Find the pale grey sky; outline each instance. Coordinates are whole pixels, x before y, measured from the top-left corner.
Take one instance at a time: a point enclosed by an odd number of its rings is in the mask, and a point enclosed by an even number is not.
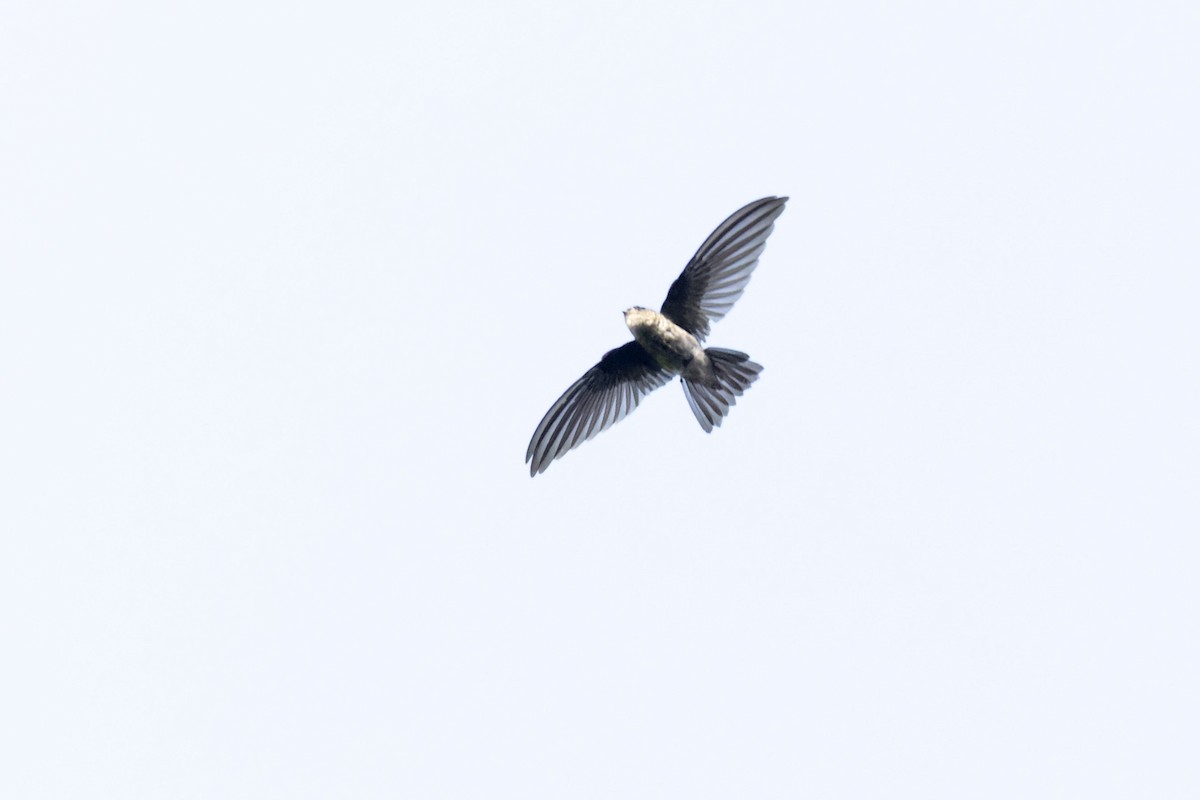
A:
[[[1200,19],[1188,3],[786,3],[94,4],[16,3],[0,28],[0,449],[1,796],[17,798],[837,798],[1192,797],[1200,793],[1200,589],[1198,289]],[[621,423],[530,480],[522,455],[547,406],[605,351],[628,340],[622,309],[658,305],[690,254],[730,211],[770,193],[792,196],[751,284],[708,343],[747,351],[766,370],[719,431],[703,434],[674,382]]]

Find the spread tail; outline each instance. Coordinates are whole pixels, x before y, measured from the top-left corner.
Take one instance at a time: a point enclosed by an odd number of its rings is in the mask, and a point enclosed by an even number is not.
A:
[[[758,377],[762,370],[762,366],[752,361],[746,353],[718,348],[709,348],[705,350],[713,369],[713,379],[711,383],[694,382],[686,379],[682,381],[685,395],[691,408],[702,428],[707,432],[720,425],[729,408],[736,403],[735,397],[742,395]]]

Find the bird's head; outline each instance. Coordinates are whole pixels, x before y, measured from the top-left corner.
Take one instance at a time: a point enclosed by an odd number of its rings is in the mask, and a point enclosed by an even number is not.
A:
[[[634,306],[624,311],[625,324],[632,330],[653,325],[654,318],[657,313],[640,306]]]

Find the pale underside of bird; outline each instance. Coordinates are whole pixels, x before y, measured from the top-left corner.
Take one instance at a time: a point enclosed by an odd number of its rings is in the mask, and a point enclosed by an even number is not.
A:
[[[724,317],[742,294],[788,197],[767,197],[748,204],[727,218],[703,243],[671,287],[659,312],[635,306],[625,311],[625,320],[635,339],[611,351],[566,390],[545,415],[532,436],[526,455],[532,477],[545,471],[552,462],[627,416],[647,394],[679,375],[687,401],[702,428],[707,432],[720,425],[731,407],[763,370],[743,352],[701,346],[713,323]]]

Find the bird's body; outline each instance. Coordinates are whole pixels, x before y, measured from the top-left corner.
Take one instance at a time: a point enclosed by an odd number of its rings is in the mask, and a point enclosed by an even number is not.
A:
[[[623,418],[649,393],[679,374],[689,406],[706,433],[719,426],[732,405],[757,378],[763,368],[742,352],[701,346],[712,322],[723,317],[742,293],[787,198],[768,197],[750,204],[731,215],[710,235],[672,285],[660,312],[636,306],[625,311],[625,321],[635,340],[608,352],[558,399],[542,419],[529,444],[525,460],[531,463],[531,476],[544,471],[552,461]]]
[[[651,355],[661,368],[672,374],[681,374],[689,378],[709,378],[711,371],[711,366],[702,346],[696,338],[661,313],[639,307],[634,307],[624,312],[626,323],[638,344]]]

